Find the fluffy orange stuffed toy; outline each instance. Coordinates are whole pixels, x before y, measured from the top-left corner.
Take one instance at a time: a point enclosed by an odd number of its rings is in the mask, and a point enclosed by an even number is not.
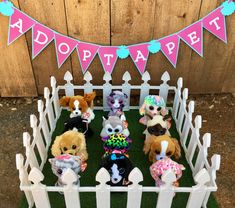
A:
[[[83,133],[78,132],[74,131],[67,131],[61,135],[56,137],[51,149],[52,154],[54,157],[59,156],[64,154],[68,154],[76,156],[80,156],[83,161],[86,161],[88,158],[88,154],[86,148],[86,141]]]
[[[88,120],[88,123],[90,123],[92,119],[93,120],[95,116],[93,112],[93,101],[96,96],[96,92],[91,92],[93,93],[88,93],[84,94],[84,96],[79,95],[75,96],[63,96],[60,100],[60,105],[64,107],[69,107],[70,111],[71,111],[70,118],[78,116],[80,116],[83,118]]]

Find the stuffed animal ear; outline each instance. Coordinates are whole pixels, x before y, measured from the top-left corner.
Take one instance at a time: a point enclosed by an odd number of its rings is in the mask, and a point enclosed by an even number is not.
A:
[[[165,122],[166,120],[167,128],[168,129],[170,129],[171,125],[171,123],[172,117],[169,115],[165,115],[163,119]]]
[[[175,151],[174,156],[177,160],[178,159],[181,157],[181,150],[178,140],[174,138],[172,138],[172,140],[175,145]]]
[[[69,104],[71,97],[69,96],[63,96],[59,101],[60,105],[64,107],[70,106],[69,105]]]
[[[167,109],[163,107],[160,112],[162,116],[166,116],[168,114],[168,110]]]
[[[145,113],[146,104],[144,102],[143,104],[139,110],[140,115],[144,115]]]
[[[106,121],[108,118],[104,116],[102,116],[103,121]]]
[[[91,93],[85,93],[84,95],[84,99],[85,101],[89,102],[93,101],[96,96],[96,92],[95,91]]]
[[[51,152],[54,157],[61,155],[62,153],[60,149],[60,143],[62,139],[62,137],[61,136],[57,136],[55,139],[53,144],[51,148]]]

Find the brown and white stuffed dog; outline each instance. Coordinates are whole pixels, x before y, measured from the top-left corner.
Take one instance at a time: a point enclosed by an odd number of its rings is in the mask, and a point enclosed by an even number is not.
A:
[[[80,116],[83,118],[88,120],[88,123],[90,123],[92,119],[93,120],[95,116],[93,112],[93,101],[96,96],[96,92],[91,92],[93,93],[87,93],[83,95],[85,96],[76,95],[78,96],[63,96],[60,100],[60,105],[64,107],[69,107],[70,111],[71,111],[70,118],[78,116]]]
[[[175,159],[179,159],[181,155],[181,149],[177,139],[173,138],[168,135],[162,135],[162,136],[155,137],[157,136],[151,136],[146,140],[145,141],[144,149],[143,150],[146,155],[149,151],[149,161],[154,162],[158,160],[160,160],[166,157],[170,157],[174,155]]]
[[[80,156],[83,161],[86,161],[88,158],[88,154],[86,148],[86,142],[84,134],[79,132],[73,131],[67,131],[61,135],[56,137],[51,149],[52,154],[54,157],[59,156],[64,154],[68,154],[76,156]]]

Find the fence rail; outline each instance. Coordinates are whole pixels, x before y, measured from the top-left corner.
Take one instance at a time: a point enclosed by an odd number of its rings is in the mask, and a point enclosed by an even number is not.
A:
[[[16,162],[20,180],[20,188],[24,191],[29,207],[33,207],[34,203],[37,208],[51,207],[48,192],[63,192],[66,206],[68,208],[80,207],[80,199],[79,192],[96,192],[96,208],[110,208],[111,192],[127,192],[127,208],[140,207],[143,192],[153,192],[158,193],[157,208],[166,208],[171,207],[174,193],[179,192],[185,192],[190,193],[187,203],[187,208],[197,208],[206,206],[210,193],[217,190],[216,181],[216,172],[220,166],[220,155],[213,155],[211,159],[211,165],[207,159],[207,153],[211,143],[211,135],[207,133],[203,135],[202,140],[200,135],[201,121],[201,116],[197,115],[193,124],[192,117],[194,110],[194,101],[190,101],[187,106],[188,90],[186,87],[182,93],[183,79],[179,78],[177,83],[177,87],[166,84],[170,79],[169,75],[166,71],[160,79],[164,82],[159,86],[150,86],[147,82],[151,80],[147,71],[142,77],[143,83],[140,85],[134,85],[129,84],[131,77],[128,72],[124,73],[123,78],[124,84],[117,86],[110,85],[112,78],[110,74],[105,74],[103,78],[105,83],[101,86],[95,86],[91,84],[92,76],[88,71],[84,76],[85,84],[82,86],[74,86],[72,83],[73,78],[70,72],[66,72],[64,79],[67,83],[63,86],[56,86],[56,79],[51,76],[52,95],[47,87],[44,89],[45,107],[42,100],[38,100],[39,121],[34,114],[30,116],[30,124],[33,131],[32,140],[29,133],[25,132],[23,136],[24,145],[26,150],[26,161],[21,154],[16,154]],[[163,187],[144,187],[138,184],[144,179],[141,171],[135,167],[128,177],[132,184],[127,187],[111,187],[105,183],[110,180],[109,174],[104,168],[100,169],[96,175],[96,180],[100,184],[94,187],[79,187],[72,184],[79,178],[73,171],[69,170],[65,173],[62,179],[66,185],[63,187],[47,186],[41,183],[44,178],[42,171],[47,159],[47,154],[51,141],[51,137],[62,109],[59,105],[59,92],[63,91],[66,95],[70,96],[74,95],[76,89],[80,89],[87,93],[96,90],[103,90],[103,107],[95,106],[95,109],[109,110],[106,101],[107,95],[114,89],[120,89],[128,95],[128,103],[125,110],[134,109],[138,109],[143,102],[145,96],[149,94],[150,90],[156,90],[164,99],[167,103],[169,91],[174,93],[174,98],[172,111],[173,117],[176,122],[176,126],[180,136],[180,141],[185,153],[186,158],[192,170],[194,179],[196,185],[192,187],[173,187],[171,182],[175,181],[175,175],[172,171],[168,171],[161,177],[165,184]],[[140,89],[139,106],[130,106],[130,99],[132,90]]]

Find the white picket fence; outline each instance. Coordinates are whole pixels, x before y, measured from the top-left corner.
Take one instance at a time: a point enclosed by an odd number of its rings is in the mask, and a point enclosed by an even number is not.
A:
[[[211,165],[208,161],[207,156],[208,148],[211,142],[211,135],[208,133],[204,134],[201,143],[200,131],[202,120],[200,115],[196,116],[194,123],[192,121],[192,117],[194,110],[194,101],[190,101],[187,106],[188,90],[186,87],[182,94],[183,78],[178,78],[177,87],[166,84],[170,79],[169,73],[165,72],[160,79],[164,82],[159,86],[150,86],[148,83],[150,76],[148,72],[145,72],[142,77],[143,83],[140,85],[132,85],[128,82],[132,79],[130,75],[127,71],[123,76],[123,84],[119,86],[114,86],[109,83],[112,79],[111,74],[105,74],[103,78],[105,84],[96,86],[91,84],[92,76],[88,71],[84,76],[85,83],[82,87],[71,84],[73,78],[70,72],[66,72],[64,78],[67,83],[63,86],[56,86],[56,79],[51,77],[52,94],[47,87],[44,89],[45,107],[42,100],[38,101],[39,122],[35,115],[31,115],[30,119],[30,123],[33,130],[33,139],[27,131],[23,135],[23,141],[26,151],[26,161],[21,154],[16,154],[16,164],[19,171],[20,188],[25,194],[28,203],[28,207],[47,208],[53,207],[49,202],[48,192],[63,192],[65,203],[67,208],[81,208],[79,192],[96,192],[96,204],[97,208],[110,208],[111,192],[127,192],[127,208],[137,208],[141,206],[142,192],[151,192],[158,193],[157,203],[156,208],[170,208],[175,193],[190,193],[187,203],[187,208],[192,208],[207,207],[207,202],[211,192],[217,191],[216,178],[216,172],[220,166],[220,155],[214,154],[211,159]],[[142,105],[145,97],[149,94],[150,90],[156,90],[155,94],[159,94],[167,102],[169,92],[174,93],[174,101],[172,111],[180,137],[180,141],[185,153],[186,158],[193,172],[194,180],[196,185],[192,187],[178,187],[172,186],[172,182],[175,181],[175,175],[172,171],[168,171],[162,176],[162,180],[165,181],[165,185],[161,187],[146,187],[138,184],[144,180],[141,171],[135,167],[128,177],[132,184],[127,187],[111,187],[105,183],[110,180],[109,173],[102,167],[96,175],[96,180],[100,184],[93,187],[78,187],[72,183],[79,177],[72,170],[68,170],[63,177],[63,182],[68,185],[63,187],[47,186],[41,183],[45,177],[42,173],[43,167],[47,160],[47,154],[51,141],[51,137],[62,109],[59,105],[59,92],[70,96],[74,95],[74,90],[82,90],[85,92],[90,92],[94,90],[102,90],[103,94],[103,106],[95,106],[95,109],[108,110],[106,102],[106,96],[114,89],[119,89],[126,93],[129,98],[127,106],[124,110],[137,109]],[[131,90],[140,90],[139,106],[130,106]]]

